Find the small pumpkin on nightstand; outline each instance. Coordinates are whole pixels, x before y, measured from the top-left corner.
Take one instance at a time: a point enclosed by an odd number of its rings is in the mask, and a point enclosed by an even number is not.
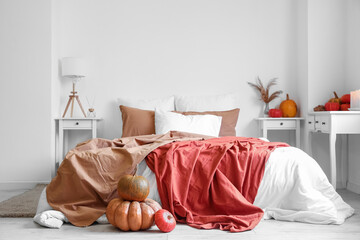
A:
[[[342,99],[340,99],[342,104],[350,104],[350,98],[351,100],[350,94],[345,94],[340,98]]]
[[[279,109],[270,109],[269,112],[269,117],[275,118],[279,118],[282,117],[283,114],[281,110]]]
[[[297,113],[297,106],[295,102],[289,98],[289,94],[287,94],[286,100],[282,101],[280,105],[280,110],[282,111],[283,115],[283,117],[295,117]]]
[[[334,98],[331,98],[328,102],[341,104],[341,100],[338,96],[336,92],[334,90],[333,94],[334,92]]]
[[[325,105],[326,111],[338,111],[340,108],[340,104],[337,102],[327,102]]]
[[[340,110],[343,111],[349,111],[350,105],[350,94],[346,94],[341,97],[341,101]]]

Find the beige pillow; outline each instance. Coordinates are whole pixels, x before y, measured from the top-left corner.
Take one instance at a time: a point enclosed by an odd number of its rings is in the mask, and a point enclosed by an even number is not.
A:
[[[123,123],[122,130],[122,137],[126,137],[135,136],[155,134],[155,115],[154,111],[148,110],[143,110],[120,105],[120,109],[122,113],[122,119]]]
[[[237,122],[240,109],[236,107],[236,109],[225,111],[215,111],[195,112],[182,112],[176,111],[174,112],[180,113],[184,115],[204,115],[208,114],[212,115],[221,116],[222,118],[221,126],[219,135],[220,137],[225,136],[236,136],[236,129],[235,129]]]
[[[120,109],[122,113],[123,127],[122,125],[123,132],[122,137],[136,136],[143,135],[155,134],[155,113],[154,111],[138,109],[120,105]],[[240,109],[236,107],[236,109],[225,111],[217,111],[195,112],[174,112],[186,115],[203,115],[208,114],[212,115],[221,116],[222,118],[221,126],[219,136],[236,136],[236,131],[235,129],[237,122]]]

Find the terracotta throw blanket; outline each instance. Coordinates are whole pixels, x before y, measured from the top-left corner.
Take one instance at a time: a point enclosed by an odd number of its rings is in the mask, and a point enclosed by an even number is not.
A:
[[[110,200],[117,196],[116,188],[118,179],[121,175],[135,173],[137,164],[148,155],[147,163],[156,174],[158,187],[163,207],[171,211],[177,220],[198,228],[219,228],[223,230],[242,231],[254,228],[263,215],[262,210],[252,205],[254,199],[263,174],[265,165],[270,153],[274,148],[288,145],[280,143],[267,143],[260,140],[251,138],[229,137],[205,140],[205,136],[178,132],[172,132],[162,135],[151,135],[110,140],[100,139],[93,139],[80,144],[74,149],[68,152],[58,171],[56,176],[47,187],[47,200],[51,207],[64,213],[70,222],[76,226],[86,226],[90,225],[105,213],[106,207]]]
[[[266,162],[272,150],[278,147],[289,146],[283,143],[269,143],[254,138],[232,137],[225,137],[199,141],[186,141],[173,143],[162,146],[151,152],[147,158],[147,164],[156,174],[158,189],[163,207],[171,212],[178,222],[186,223],[193,227],[207,229],[218,228],[235,232],[253,229],[262,218],[263,211],[252,204],[256,196],[259,185],[263,176]]]
[[[118,179],[125,174],[131,174],[135,172],[137,164],[141,161],[152,151],[158,147],[174,141],[194,140],[198,140],[206,138],[205,136],[178,132],[171,132],[163,135],[151,135],[110,140],[100,139],[93,139],[80,144],[75,148],[69,151],[57,172],[56,176],[47,187],[47,199],[50,206],[56,210],[63,212],[70,222],[76,226],[89,226],[105,213],[106,207],[109,201],[118,195],[116,190]]]

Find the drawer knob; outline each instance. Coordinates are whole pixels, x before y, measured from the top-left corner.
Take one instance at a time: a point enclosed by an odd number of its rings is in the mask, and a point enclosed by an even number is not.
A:
[[[79,122],[76,122],[75,125],[79,125]]]
[[[282,127],[283,123],[283,122],[281,122],[280,124]]]
[[[322,125],[325,125],[327,123],[323,122],[322,121]]]
[[[317,123],[319,123],[319,121],[314,122]]]
[[[310,122],[309,120],[308,124],[312,124],[311,120]]]

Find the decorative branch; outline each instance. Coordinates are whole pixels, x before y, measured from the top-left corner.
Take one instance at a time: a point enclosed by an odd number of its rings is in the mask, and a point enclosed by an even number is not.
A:
[[[262,83],[262,82],[259,77],[257,77],[256,82],[256,84],[249,82],[248,83],[248,84],[256,89],[260,93],[261,99],[264,103],[268,103],[278,97],[284,92],[280,91],[282,90],[276,91],[269,96],[269,91],[271,87],[277,84],[276,80],[278,79],[276,78],[274,78],[270,80],[265,89],[264,86]]]

